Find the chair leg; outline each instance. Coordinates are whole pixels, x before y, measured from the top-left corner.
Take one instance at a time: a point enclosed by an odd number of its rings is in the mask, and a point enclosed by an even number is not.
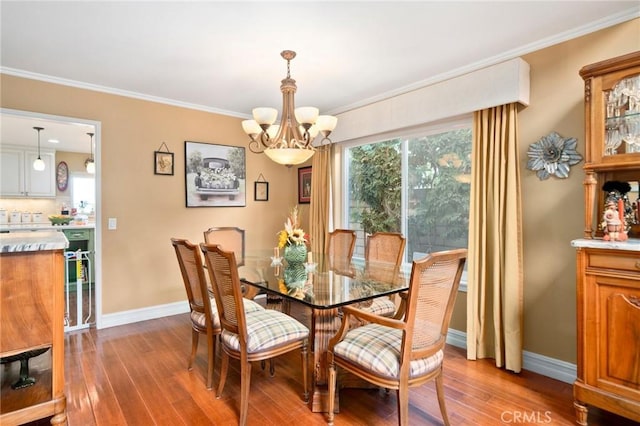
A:
[[[196,329],[192,329],[192,347],[190,357],[188,363],[188,371],[192,370],[193,362],[196,356],[199,339],[199,333]]]
[[[223,389],[226,381],[229,363],[229,356],[223,350],[222,352],[222,360],[219,385],[216,397],[217,399],[221,398],[222,392]]]
[[[241,385],[240,408],[240,417],[239,426],[245,426],[247,421],[248,409],[248,404],[250,384],[251,374],[251,363],[245,360],[241,360]]]
[[[209,331],[207,334],[208,358],[207,377],[207,389],[210,390],[212,389],[213,374],[215,362],[215,354],[216,344],[215,340],[216,336],[215,336]]]
[[[409,412],[409,390],[407,386],[401,386],[397,391],[397,399],[398,421],[398,426],[408,426],[409,424],[408,418]]]
[[[446,409],[444,392],[443,379],[442,371],[435,379],[437,395],[441,413],[445,426],[449,426],[449,421]]]
[[[302,366],[303,384],[303,399],[305,403],[309,403],[309,396],[308,373],[308,345],[306,341],[305,342],[301,349]]]
[[[329,426],[333,426],[334,422],[334,410],[336,386],[336,366],[333,359],[333,356],[330,352],[328,355],[329,368],[328,377],[328,402],[327,423]]]

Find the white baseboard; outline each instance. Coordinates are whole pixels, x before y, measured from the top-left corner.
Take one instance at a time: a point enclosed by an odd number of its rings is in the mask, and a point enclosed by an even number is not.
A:
[[[576,365],[560,360],[527,351],[523,351],[523,369],[555,379],[566,383],[573,384],[577,376],[577,370]],[[454,346],[466,349],[466,333],[450,328],[447,337],[447,343]]]
[[[110,314],[104,314],[98,328],[105,328],[154,319],[189,312],[189,305],[187,301],[183,301],[162,305],[158,305],[150,307],[118,312]]]
[[[189,304],[185,301],[144,308],[103,315],[99,328],[105,328],[133,323],[168,316],[189,312]],[[523,368],[525,369],[563,382],[572,384],[576,380],[577,372],[576,365],[535,353],[523,351]],[[461,348],[466,349],[466,333],[454,329],[450,329],[447,336],[447,344]]]

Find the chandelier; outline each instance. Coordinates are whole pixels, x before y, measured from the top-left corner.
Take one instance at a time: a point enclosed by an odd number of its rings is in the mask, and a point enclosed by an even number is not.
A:
[[[290,61],[296,56],[296,52],[288,50],[283,50],[280,55],[287,61],[287,77],[281,81],[281,91],[283,95],[283,102],[282,117],[279,125],[275,124],[278,112],[275,108],[262,107],[253,109],[253,120],[246,120],[242,122],[243,129],[250,138],[249,149],[255,153],[264,153],[273,161],[283,165],[290,166],[302,163],[312,157],[316,148],[311,144],[319,133],[323,136],[320,145],[331,142],[329,136],[337,124],[337,117],[319,114],[318,108],[312,107],[305,107],[295,108],[294,96],[297,89],[295,80],[290,77]]]

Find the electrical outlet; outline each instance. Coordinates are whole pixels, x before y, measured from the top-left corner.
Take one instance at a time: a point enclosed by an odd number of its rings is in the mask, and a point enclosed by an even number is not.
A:
[[[117,228],[117,218],[109,218],[108,221],[108,230],[116,230]]]

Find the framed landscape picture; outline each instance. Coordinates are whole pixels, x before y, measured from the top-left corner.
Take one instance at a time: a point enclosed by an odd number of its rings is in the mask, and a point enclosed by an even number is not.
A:
[[[311,191],[312,167],[308,166],[309,167],[302,167],[298,168],[298,204],[306,204],[310,203]]]
[[[245,148],[241,147],[185,141],[185,183],[186,207],[242,207],[246,205],[246,191]]]

